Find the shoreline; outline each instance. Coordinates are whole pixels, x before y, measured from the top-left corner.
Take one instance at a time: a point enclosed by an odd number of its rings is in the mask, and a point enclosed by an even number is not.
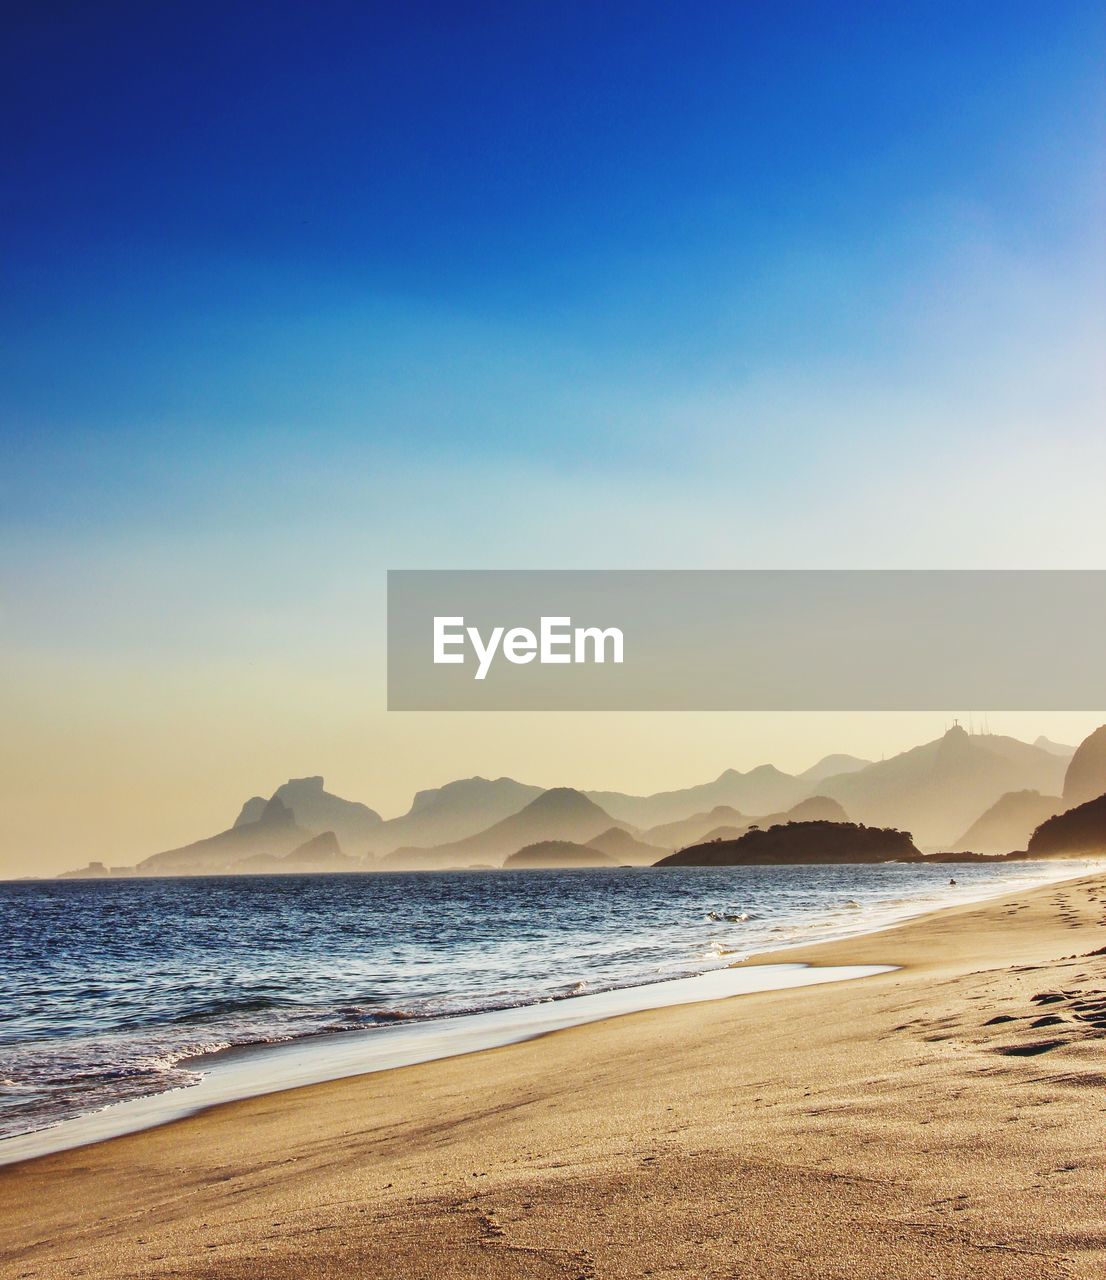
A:
[[[236,1046],[183,1061],[208,1068],[198,1082],[122,1102],[43,1128],[0,1139],[0,1169],[162,1127],[217,1107],[333,1082],[480,1053],[631,1014],[728,999],[751,994],[854,980],[887,971],[891,967],[876,964],[819,966],[767,960],[761,963],[729,965],[686,978],[669,979],[497,1010],[427,1019],[392,1027],[326,1033],[285,1042]],[[753,978],[756,969],[770,976]]]
[[[1106,921],[1106,876],[1099,873],[944,908],[873,933],[773,953],[769,962],[897,964],[866,979],[627,1014],[503,1047],[225,1104],[156,1129],[0,1168],[0,1253],[20,1276],[336,1276],[405,1277],[719,1275],[1067,1277],[1099,1274],[1106,1259],[1100,1204],[1106,1132],[1100,1089],[1106,1075]]]
[[[953,909],[991,900],[1014,888],[989,884],[968,889],[966,900],[938,906],[924,900],[896,909],[890,905],[873,920],[837,930],[823,924],[823,937],[811,943],[790,942],[744,955],[724,965],[694,974],[614,986],[578,995],[539,1000],[510,1007],[415,1019],[407,1024],[322,1033],[285,1040],[238,1044],[179,1060],[175,1066],[200,1072],[199,1080],[108,1105],[53,1124],[0,1138],[0,1168],[169,1124],[213,1107],[299,1088],[497,1048],[579,1025],[680,1004],[733,998],[760,991],[852,980],[890,967],[871,960],[865,965],[791,960],[792,953],[883,933],[901,924]],[[749,970],[771,968],[787,970],[796,965],[812,971],[749,982]],[[1029,890],[1086,875],[1087,863],[1048,879],[1017,887]]]

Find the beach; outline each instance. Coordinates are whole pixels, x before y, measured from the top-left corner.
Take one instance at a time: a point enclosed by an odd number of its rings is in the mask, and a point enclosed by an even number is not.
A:
[[[231,1103],[158,1128],[0,1169],[0,1274],[6,1277],[531,1277],[851,1277],[1072,1277],[1101,1275],[1106,1267],[1106,1218],[1102,1206],[1106,1146],[1106,954],[1106,876],[1094,875],[935,912],[882,931],[764,957],[825,964],[898,966],[878,976],[626,1015],[492,1050]]]

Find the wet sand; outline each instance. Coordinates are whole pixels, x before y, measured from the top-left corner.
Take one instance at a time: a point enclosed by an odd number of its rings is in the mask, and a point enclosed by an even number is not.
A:
[[[0,1276],[7,1277],[148,1276],[295,1278],[671,1277],[770,1278],[1090,1277],[1106,1274],[1106,958],[1106,876],[1099,875],[935,913],[883,932],[764,958],[826,964],[895,964],[894,972],[843,983],[771,992],[634,1014],[483,1052],[232,1103],[154,1130],[0,1169]]]

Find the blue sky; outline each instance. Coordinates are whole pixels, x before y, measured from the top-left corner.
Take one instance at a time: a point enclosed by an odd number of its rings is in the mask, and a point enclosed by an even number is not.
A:
[[[190,703],[257,714],[239,689],[247,664],[272,663],[265,713],[276,745],[305,740],[304,696],[274,695],[330,671],[335,685],[310,704],[377,706],[383,572],[388,566],[1099,566],[1103,541],[1103,126],[1106,17],[1097,3],[699,5],[45,4],[3,18],[0,89],[6,132],[0,182],[5,284],[0,294],[0,534],[3,540],[6,652],[39,744],[57,752],[73,700],[88,696],[88,735],[146,671],[142,699],[171,723]],[[348,773],[385,768],[343,741]],[[393,792],[433,781],[391,770]],[[316,751],[335,721],[315,725]]]
[[[597,434],[583,413],[521,423],[496,388],[506,366],[518,392],[640,384],[644,396],[750,379],[766,366],[806,359],[877,370],[919,358],[916,307],[951,258],[991,244],[1059,271],[1084,265],[1101,205],[1104,20],[1100,6],[1007,4],[876,6],[632,5],[396,6],[41,6],[9,24],[2,91],[8,128],[3,200],[7,269],[3,303],[5,420],[13,434],[99,431],[129,451],[166,428],[211,449],[228,437],[285,428],[402,442],[405,451],[444,446],[545,455],[575,430]],[[527,354],[473,356],[470,348],[507,331]],[[457,407],[469,391],[492,399],[489,414]]]
[[[749,529],[698,525],[735,482],[762,529],[796,488],[808,504],[833,485],[863,489],[880,519],[880,494],[915,477],[917,499],[948,480],[954,508],[982,462],[1017,496],[1048,462],[1032,455],[1046,433],[1093,450],[1103,303],[1102,64],[1106,23],[1099,5],[889,5],[618,5],[386,6],[42,5],[8,22],[2,80],[8,142],[2,189],[6,286],[0,298],[0,416],[7,459],[3,522],[28,552],[75,537],[203,538],[220,525],[253,554],[296,515],[295,496],[316,509],[319,544],[381,538],[372,513],[400,536],[388,559],[480,561],[498,524],[518,521],[517,491],[529,491],[527,533],[506,552],[528,563],[577,559],[578,507],[603,497],[617,524],[609,555],[649,563],[672,552],[641,534],[655,506],[697,491],[675,559],[696,564],[707,541],[727,560],[749,545]],[[483,489],[482,515],[435,495],[460,476],[463,495]],[[1004,478],[1014,443],[1032,466]],[[835,555],[855,564],[862,544],[846,536]],[[1001,563],[1003,546],[986,544],[983,559]]]

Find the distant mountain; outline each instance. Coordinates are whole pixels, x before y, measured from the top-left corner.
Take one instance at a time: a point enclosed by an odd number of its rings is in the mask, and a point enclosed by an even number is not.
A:
[[[748,816],[728,806],[717,806],[709,812],[695,815],[681,822],[664,824],[643,833],[641,838],[652,844],[675,850],[708,840],[737,838],[752,826],[766,828],[789,821],[813,820],[848,821],[849,816],[839,802],[824,796],[812,796],[798,802],[786,811],[759,816]]]
[[[1070,808],[1094,799],[1106,792],[1106,724],[1092,732],[1075,751],[1068,766],[1063,785],[1063,798],[1066,806]]]
[[[174,875],[215,874],[225,872],[231,865],[257,855],[280,857],[301,845],[314,834],[296,824],[291,810],[277,797],[267,802],[258,820],[235,827],[189,845],[155,854],[138,863],[134,872],[139,875]]]
[[[615,858],[590,846],[567,841],[551,840],[537,843],[517,851],[506,859],[503,866],[512,869],[611,866],[617,865]]]
[[[348,858],[333,831],[324,831],[279,858],[269,854],[257,854],[231,865],[228,869],[231,874],[281,874],[314,874],[318,872],[354,872],[367,869],[366,859]]]
[[[958,726],[935,741],[872,764],[844,753],[827,756],[797,778],[766,764],[744,773],[728,769],[710,783],[644,796],[608,791],[545,790],[506,777],[461,779],[417,794],[408,813],[386,822],[369,806],[326,792],[323,777],[291,778],[267,799],[257,795],[246,802],[231,830],[147,858],[135,868],[108,867],[107,874],[184,874],[224,870],[242,862],[284,858],[320,833],[333,832],[342,858],[352,855],[355,866],[371,851],[384,856],[381,866],[412,868],[497,864],[523,847],[549,840],[595,845],[622,863],[652,860],[656,851],[684,847],[718,837],[734,839],[754,824],[767,828],[787,821],[854,818],[873,826],[909,828],[928,847],[964,846],[970,832],[983,851],[987,844],[974,824],[1009,793],[1035,791],[1046,797],[1064,788],[1067,804],[1106,792],[1106,726],[1102,726],[1067,760],[1068,749],[1042,738],[1032,745],[997,735],[970,735]],[[104,875],[92,865],[78,875]],[[994,848],[1006,842],[996,834]]]
[[[1057,744],[1033,745],[997,735],[969,735],[958,726],[939,740],[874,764],[849,754],[830,754],[796,778],[766,764],[745,772],[729,769],[709,783],[648,795],[593,790],[582,793],[618,822],[639,828],[646,843],[672,849],[696,841],[713,829],[781,820],[799,802],[821,796],[841,803],[845,815],[876,825],[908,826],[924,844],[947,846],[1005,793],[1029,788],[1055,795],[1060,789],[1066,759]],[[379,854],[414,847],[428,850],[461,842],[518,813],[543,791],[508,778],[492,780],[476,777],[417,794],[409,814],[379,824],[369,843]],[[721,807],[728,811],[704,822],[703,816]]]
[[[642,839],[653,845],[669,850],[685,847],[703,839],[707,832],[721,826],[745,828],[757,819],[747,816],[729,805],[718,805],[709,811],[693,814],[680,820],[660,824],[643,832]]]
[[[646,843],[634,837],[628,830],[615,826],[589,839],[588,846],[607,854],[618,864],[651,865],[668,851],[665,848]]]
[[[727,805],[746,813],[768,812],[785,809],[810,793],[811,784],[768,765],[763,765],[744,773],[727,769],[715,781],[680,790],[663,792],[647,796],[634,796],[618,792],[590,791],[586,794],[615,818],[643,829],[677,821],[720,805]]]
[[[797,776],[808,783],[817,783],[829,777],[858,771],[870,765],[871,761],[842,753],[828,755]]]
[[[694,845],[736,840],[752,828],[747,825],[740,826],[728,825],[723,825],[711,829],[683,848],[690,847]],[[681,850],[673,850],[677,852]]]
[[[260,820],[268,801],[265,797],[256,794],[244,803],[234,824],[235,827],[253,824]]]
[[[1106,854],[1106,793],[1049,819],[1035,831],[1028,844],[1030,855],[1057,855]]]
[[[521,783],[506,777],[491,780],[480,777],[471,777],[417,793],[408,814],[382,823],[372,834],[371,847],[378,853],[387,853],[402,846],[430,847],[465,839],[520,811],[543,792],[542,788]]]
[[[466,865],[473,862],[494,863],[529,845],[550,840],[569,841],[581,844],[619,824],[613,822],[611,816],[581,792],[568,788],[555,788],[541,793],[520,811],[467,838],[427,849],[401,848],[381,859],[381,867],[411,867],[421,865]]]
[[[849,822],[849,816],[843,806],[835,799],[822,795],[814,795],[800,801],[782,813],[765,815],[751,820],[763,829],[786,822],[812,821]]]
[[[952,846],[952,851],[973,851],[983,853],[1002,853],[1026,849],[1031,835],[1039,825],[1063,809],[1064,803],[1059,796],[1043,796],[1034,789],[1004,793]]]
[[[1050,753],[1070,759],[1076,750],[1073,746],[1053,742],[1044,735],[1040,735],[1034,741],[1033,745]]]
[[[354,860],[345,857],[335,831],[324,831],[291,851],[283,860],[287,863],[295,863],[306,866],[323,866],[342,860],[352,863]]]
[[[922,856],[906,833],[897,830],[823,821],[789,823],[766,829],[750,830],[736,840],[701,844],[666,857],[658,866],[722,866],[857,863],[879,863],[891,861],[919,861]]]
[[[58,874],[57,879],[94,879],[109,878],[111,873],[106,865],[101,861],[91,861],[86,867]]]
[[[278,857],[268,854],[256,854],[231,865],[228,869],[232,874],[274,874],[333,872],[360,870],[365,868],[364,861],[344,855],[334,832],[326,831],[308,840],[285,855]]]
[[[911,831],[920,845],[948,846],[1006,792],[1029,789],[1052,795],[1059,792],[1065,768],[1064,758],[1015,739],[996,735],[970,735],[959,726],[949,730],[943,737],[857,771],[824,779],[818,790],[843,804],[851,818],[875,826],[895,825]]]
[[[359,853],[367,851],[372,834],[383,824],[378,813],[362,803],[348,800],[326,791],[323,777],[314,776],[290,780],[277,788],[272,798],[281,801],[292,813],[295,822],[307,831],[316,832],[332,831],[344,846]],[[234,826],[251,826],[258,821],[267,802],[256,795],[246,802]]]

